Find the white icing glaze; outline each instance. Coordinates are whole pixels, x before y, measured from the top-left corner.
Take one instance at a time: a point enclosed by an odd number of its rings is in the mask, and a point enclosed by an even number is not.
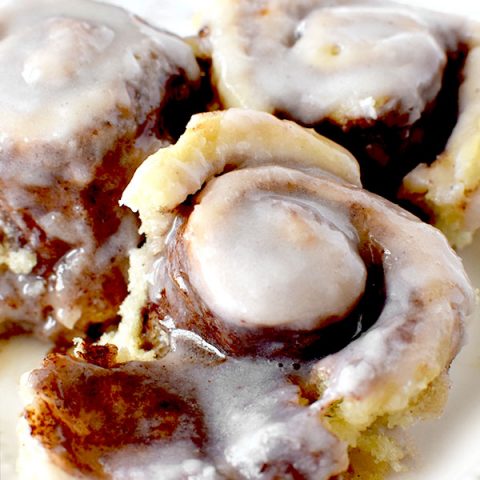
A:
[[[250,480],[271,480],[282,477],[283,468],[290,462],[305,478],[327,479],[345,469],[348,465],[346,444],[327,431],[319,419],[317,406],[309,407],[301,404],[299,388],[287,379],[288,375],[298,371],[294,369],[290,360],[270,361],[247,359],[224,359],[204,350],[204,346],[188,337],[183,337],[175,342],[175,347],[163,358],[155,362],[163,365],[177,381],[194,386],[196,399],[205,423],[207,435],[204,451],[206,458],[214,465],[217,477]],[[262,471],[265,463],[274,467]],[[157,458],[163,457],[162,451],[157,451]],[[193,453],[189,458],[198,458]]]
[[[397,208],[392,208],[385,200],[374,197],[368,200],[373,211],[366,227],[385,252],[383,262],[387,298],[384,309],[373,327],[343,350],[318,362],[315,368],[326,387],[320,403],[325,404],[342,398],[345,418],[362,426],[371,422],[373,417],[385,412],[402,410],[449,364],[463,343],[463,322],[466,316],[472,312],[475,301],[475,295],[461,262],[450,248],[447,241],[439,231],[421,222]],[[354,201],[367,196],[366,192],[354,192],[350,200]]]
[[[113,41],[115,34],[112,30],[104,25],[98,26],[84,21],[80,22],[72,19],[56,18],[45,20],[44,31],[45,40],[34,47],[32,53],[26,55],[21,75],[27,85],[42,88],[61,87],[68,82],[72,82],[94,61],[96,56],[101,54]],[[75,57],[71,56],[74,51],[76,53]]]
[[[311,330],[324,326],[333,319],[341,319],[355,306],[365,287],[366,271],[363,261],[358,254],[356,242],[349,240],[345,233],[352,235],[352,231],[341,231],[346,222],[328,222],[328,206],[304,202],[287,196],[264,193],[251,195],[251,190],[261,178],[274,179],[278,167],[271,167],[267,172],[256,169],[230,173],[210,182],[189,218],[185,233],[190,269],[190,280],[212,311],[228,322],[248,327],[263,326]]]
[[[105,458],[106,472],[116,479],[121,480],[149,480],[153,479],[172,480],[221,480],[214,467],[207,462],[198,458],[198,447],[187,441],[167,443],[160,448],[156,445],[151,446],[147,445],[141,447],[135,446],[131,448],[125,448]]]
[[[137,23],[123,10],[94,2],[69,0],[60,3],[52,0],[13,0],[1,4],[2,28],[0,43],[0,62],[10,67],[0,77],[0,110],[9,113],[0,119],[1,146],[13,141],[29,142],[55,140],[73,141],[72,136],[91,126],[92,119],[120,124],[122,119],[117,110],[132,108],[131,88],[137,89],[140,82],[145,81],[144,61],[147,54],[155,52],[162,57],[157,67],[158,89],[145,98],[144,115],[159,102],[166,77],[180,66],[192,80],[198,77],[198,68],[186,46],[173,36],[155,31]]]
[[[200,404],[205,412],[212,439],[210,451],[219,471],[226,474],[227,478],[237,478],[271,480],[281,477],[281,466],[290,463],[306,478],[326,479],[347,468],[346,444],[336,438],[323,427],[315,409],[299,405],[299,388],[286,381],[284,376],[292,367],[287,363],[283,369],[275,362],[244,360],[229,360],[213,369],[196,372],[199,383]],[[269,464],[275,466],[262,472],[262,467]],[[209,382],[205,384],[206,374]]]
[[[328,117],[341,124],[361,119],[375,120],[394,112],[396,123],[411,123],[418,119],[427,105],[439,92],[448,49],[453,47],[463,33],[461,20],[406,7],[394,3],[366,0],[361,2],[343,1],[334,3],[323,0],[303,0],[296,2],[277,0],[243,2],[218,0],[206,19],[210,28],[214,72],[221,98],[226,106],[238,106],[274,112],[284,112],[290,117],[304,124],[314,124]]]

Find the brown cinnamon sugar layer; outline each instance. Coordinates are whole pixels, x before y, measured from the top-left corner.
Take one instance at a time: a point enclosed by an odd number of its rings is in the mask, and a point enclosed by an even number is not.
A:
[[[95,351],[95,362],[105,364],[100,366],[53,353],[44,360],[43,368],[30,374],[30,382],[37,395],[35,404],[26,410],[25,417],[30,427],[32,436],[39,441],[51,454],[51,459],[64,470],[75,471],[97,478],[109,478],[102,465],[111,452],[117,453],[126,447],[135,446],[141,450],[142,446],[187,440],[193,443],[194,448],[200,448],[204,437],[202,417],[186,386],[172,385],[172,379],[167,377],[163,368],[154,364],[137,362],[117,366],[111,362],[111,354],[105,346],[105,351]],[[92,355],[85,354],[92,361]]]

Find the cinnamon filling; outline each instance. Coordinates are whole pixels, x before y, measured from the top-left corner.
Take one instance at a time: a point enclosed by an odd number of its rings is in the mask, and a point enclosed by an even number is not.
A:
[[[317,359],[340,350],[372,326],[382,310],[385,302],[385,290],[381,252],[377,247],[370,245],[361,246],[359,252],[368,272],[363,290],[351,308],[342,315],[322,319],[322,327],[305,330],[287,326],[280,328],[274,326],[268,327],[260,325],[246,326],[244,321],[237,324],[231,323],[212,311],[192,284],[190,276],[191,268],[188,252],[185,245],[185,229],[191,210],[180,209],[172,230],[168,237],[165,259],[161,258],[156,262],[154,275],[161,285],[161,291],[157,292],[148,307],[144,312],[144,344],[154,346],[166,318],[172,319],[176,327],[195,332],[227,354],[237,356],[255,356],[266,358]],[[317,285],[318,295],[322,296],[322,285]],[[320,264],[315,268],[323,268]]]
[[[151,363],[132,362],[124,365],[117,365],[108,361],[109,352],[97,352],[97,361],[108,362],[104,367],[52,353],[44,361],[43,369],[32,374],[31,381],[38,394],[38,400],[35,408],[26,409],[25,416],[30,426],[32,435],[41,441],[46,448],[55,451],[54,460],[62,469],[80,471],[84,474],[93,475],[97,478],[107,478],[101,459],[130,446],[140,449],[147,446],[187,442],[194,453],[201,447],[205,436],[202,415],[187,385],[183,382],[181,389],[172,383],[172,376],[166,372],[164,367]],[[89,357],[90,361],[95,353],[94,348]]]

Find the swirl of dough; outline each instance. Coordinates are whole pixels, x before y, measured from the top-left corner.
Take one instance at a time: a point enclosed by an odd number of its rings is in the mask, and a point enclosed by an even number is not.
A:
[[[305,125],[314,125],[327,118],[343,126],[353,123],[369,123],[388,118],[388,122],[396,124],[411,124],[419,119],[428,104],[433,101],[440,90],[448,51],[458,43],[460,22],[435,14],[390,3],[367,0],[360,2],[344,1],[302,0],[294,3],[287,0],[241,1],[217,1],[207,21],[210,33],[214,78],[224,107],[240,106],[285,115]]]
[[[441,233],[385,200],[360,188],[357,169],[350,154],[312,132],[264,113],[236,109],[194,117],[179,144],[159,151],[139,167],[122,200],[140,214],[147,237],[145,271],[149,281],[134,297],[141,303],[153,304],[158,318],[171,318],[178,328],[191,329],[226,353],[268,355],[273,352],[296,355],[295,344],[333,324],[342,324],[371,288],[385,291],[378,317],[369,325],[364,317],[363,333],[337,352],[318,361],[313,374],[325,388],[321,402],[329,404],[342,398],[345,414],[351,421],[367,425],[378,412],[389,412],[403,407],[446,369],[460,347],[463,335],[463,320],[471,311],[475,296],[461,264]],[[370,270],[381,271],[383,285],[367,285]],[[122,342],[122,325],[116,338],[125,349],[133,346]]]

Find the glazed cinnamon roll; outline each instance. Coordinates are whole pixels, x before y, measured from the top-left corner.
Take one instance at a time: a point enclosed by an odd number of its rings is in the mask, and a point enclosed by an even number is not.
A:
[[[470,41],[472,48],[467,58],[464,73],[464,80],[461,86],[459,98],[459,114],[458,121],[449,139],[445,149],[432,164],[423,163],[405,177],[402,186],[401,195],[424,210],[432,223],[443,231],[454,246],[462,247],[472,242],[475,233],[480,226],[479,202],[480,172],[478,164],[480,131],[479,130],[480,111],[479,104],[480,47],[479,28]]]
[[[430,162],[441,152],[456,121],[458,85],[469,38],[467,21],[394,3],[373,0],[351,1],[302,0],[295,2],[287,0],[218,0],[208,13],[202,43],[207,55],[211,55],[213,82],[223,106],[251,108],[269,112],[313,128],[351,150],[361,164],[363,184],[369,189],[393,198],[404,175],[420,162]]]
[[[347,151],[314,132],[265,113],[237,109],[194,116],[177,144],[160,150],[140,166],[121,200],[140,215],[147,242],[131,255],[130,294],[122,306],[123,319],[117,332],[103,336],[103,346],[79,345],[76,359],[59,355],[48,358],[42,368],[25,377],[27,406],[22,425],[25,458],[37,458],[66,475],[123,478],[154,478],[164,471],[162,478],[241,479],[309,479],[354,478],[364,474],[355,460],[361,452],[375,464],[396,463],[401,455],[384,436],[385,429],[397,424],[443,382],[449,366],[462,343],[464,320],[473,307],[474,294],[460,261],[440,232],[393,204],[360,188],[358,165]],[[142,431],[145,436],[129,435],[117,441],[109,432]],[[120,415],[110,419],[111,404],[119,394]],[[82,460],[83,445],[89,445],[87,460]],[[29,478],[29,462],[24,462],[24,478]],[[137,385],[134,393],[124,385]]]
[[[88,1],[21,0],[2,2],[0,9],[0,63],[4,66],[0,80],[0,264],[0,330],[3,336],[20,330],[55,336],[63,329],[85,330],[92,324],[107,323],[116,318],[118,307],[126,294],[127,251],[139,243],[136,219],[128,210],[117,206],[120,196],[137,166],[160,145],[169,143],[179,131],[181,119],[188,107],[188,100],[199,81],[199,69],[190,48],[177,37],[151,28],[118,8]]]

